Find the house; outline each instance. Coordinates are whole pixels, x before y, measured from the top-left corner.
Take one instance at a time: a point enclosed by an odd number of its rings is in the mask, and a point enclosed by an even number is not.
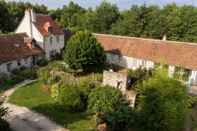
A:
[[[193,90],[197,92],[197,43],[181,42],[162,40],[148,39],[132,37],[119,36],[115,35],[98,34],[94,34],[98,41],[103,46],[105,51],[106,51],[107,61],[108,63],[117,65],[123,67],[133,69],[142,68],[151,69],[160,64],[163,64],[168,70],[169,76],[173,76],[178,73],[182,74],[181,75],[187,77],[184,79],[188,82],[187,83],[192,89]]]
[[[18,33],[26,33],[29,37],[34,39],[39,47],[43,49],[44,52],[47,59],[49,60],[54,56],[57,54],[60,54],[64,46],[64,33],[62,29],[54,22],[50,16],[41,14],[37,14],[32,10],[34,9],[27,9],[23,18],[16,30],[15,32]]]
[[[35,45],[34,41],[30,38],[24,33],[19,33],[21,34],[12,34],[8,35],[0,36],[0,73],[8,73],[17,68],[24,67],[31,67],[35,64],[37,57],[41,56],[43,52],[42,49],[41,49]]]
[[[15,34],[5,35],[1,35],[0,38],[0,73],[8,73],[15,69],[22,67],[32,67],[35,63],[36,65],[36,61],[42,58],[45,58],[49,60],[58,54],[60,54],[62,50],[64,47],[64,33],[62,29],[54,22],[50,16],[41,14],[37,14],[31,9],[27,9],[23,18],[16,30]]]

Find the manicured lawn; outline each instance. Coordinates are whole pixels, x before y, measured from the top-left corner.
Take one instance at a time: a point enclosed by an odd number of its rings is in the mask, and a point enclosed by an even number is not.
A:
[[[67,128],[71,130],[72,131],[90,131],[94,130],[95,126],[95,122],[94,117],[90,114],[85,113],[87,112],[77,113],[72,113],[65,111],[62,107],[55,103],[55,102],[41,87],[41,83],[37,82],[36,82],[29,85],[22,87],[18,88],[11,96],[9,100],[9,102],[20,106],[24,106],[28,108],[43,114],[53,120]]]

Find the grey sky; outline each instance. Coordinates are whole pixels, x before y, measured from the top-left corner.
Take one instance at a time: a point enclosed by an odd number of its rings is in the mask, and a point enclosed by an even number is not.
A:
[[[173,2],[179,4],[177,5],[182,5],[186,4],[189,5],[193,4],[193,5],[197,6],[197,0],[104,0],[115,4],[116,4],[121,10],[130,8],[131,5],[136,4],[143,4],[145,3],[149,5],[153,4],[162,6],[163,5],[167,5],[165,4],[171,3]],[[44,4],[50,8],[56,8],[61,7],[66,4],[68,4],[71,0],[11,0],[14,1],[21,1],[25,2],[27,1],[32,3],[43,4]],[[96,6],[100,4],[103,0],[72,0],[73,1],[86,8],[91,7],[95,8]],[[9,0],[7,1],[12,1],[10,0]]]

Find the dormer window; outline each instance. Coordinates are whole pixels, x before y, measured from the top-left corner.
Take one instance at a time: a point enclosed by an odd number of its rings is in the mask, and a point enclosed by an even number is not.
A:
[[[46,22],[44,25],[44,29],[50,34],[54,33],[53,32],[53,29],[50,23],[51,22]]]
[[[48,29],[48,33],[52,34],[53,33],[53,29],[52,26],[49,26]]]

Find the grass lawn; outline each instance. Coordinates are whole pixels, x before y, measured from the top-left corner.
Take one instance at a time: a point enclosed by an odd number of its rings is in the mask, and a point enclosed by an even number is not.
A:
[[[57,104],[55,102],[48,94],[43,91],[41,87],[41,83],[37,82],[35,82],[33,83],[23,87],[18,88],[10,97],[9,102],[20,106],[24,106],[35,111],[43,114],[53,120],[62,125],[66,128],[70,129],[72,131],[91,131],[95,129],[95,122],[94,117],[90,114],[85,113],[87,112],[77,113],[73,113],[67,112],[64,110]]]

